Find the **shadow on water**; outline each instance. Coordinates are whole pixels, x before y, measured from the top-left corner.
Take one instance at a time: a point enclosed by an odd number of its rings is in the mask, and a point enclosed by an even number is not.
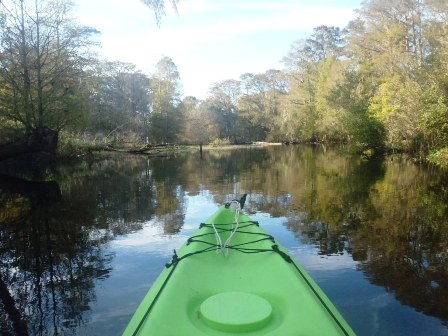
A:
[[[83,313],[89,310],[89,305],[94,299],[93,278],[106,277],[109,272],[107,265],[109,257],[101,254],[101,246],[107,240],[100,236],[93,236],[91,230],[71,221],[65,216],[62,206],[61,192],[57,183],[53,181],[34,182],[16,178],[0,176],[1,199],[0,216],[2,224],[0,228],[0,296],[2,300],[0,322],[2,335],[14,334],[19,335],[34,334],[58,334],[83,322]]]
[[[37,177],[38,182],[29,182],[35,174],[17,171],[17,175],[28,179],[0,176],[0,332],[5,335],[24,334],[25,329],[31,334],[75,334],[83,325],[87,325],[96,300],[95,285],[115,273],[112,264],[115,255],[106,247],[113,239],[141,230],[148,221],[156,223],[165,235],[177,234],[184,225],[189,199],[206,191],[213,203],[221,204],[244,193],[249,194],[246,209],[249,214],[266,213],[275,218],[284,218],[284,224],[302,244],[314,246],[320,256],[347,255],[357,262],[358,268],[373,284],[382,286],[404,304],[443,321],[448,321],[448,181],[446,174],[426,167],[418,166],[403,156],[367,159],[348,154],[340,148],[283,146],[183,154],[162,158],[114,155],[89,163],[55,167]]]
[[[173,157],[165,160],[149,160],[138,157],[113,156],[93,162],[61,167],[39,169],[34,166],[28,171],[23,161],[14,166],[10,161],[0,171],[30,179],[34,177],[37,181],[0,174],[0,335],[25,335],[27,329],[30,334],[52,335],[74,333],[88,321],[92,305],[96,300],[95,283],[99,280],[108,278],[113,270],[110,265],[115,255],[107,253],[107,243],[116,237],[140,230],[148,219],[157,216],[164,225],[163,229],[166,234],[175,234],[182,228],[184,213],[182,179],[179,170],[183,165],[182,159]]]

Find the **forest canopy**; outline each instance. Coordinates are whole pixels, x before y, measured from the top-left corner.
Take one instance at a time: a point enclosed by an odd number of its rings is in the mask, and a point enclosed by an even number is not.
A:
[[[448,5],[445,0],[366,0],[356,12],[356,18],[345,27],[317,26],[308,38],[291,42],[290,52],[283,58],[284,70],[270,69],[263,73],[244,73],[237,79],[229,79],[213,84],[205,100],[182,96],[181,76],[174,61],[166,55],[157,63],[152,74],[142,73],[133,64],[99,59],[91,52],[96,28],[80,26],[71,14],[71,2],[67,0],[16,1],[8,0],[0,2],[0,142],[9,142],[44,129],[54,130],[64,138],[125,144],[166,143],[202,144],[214,141],[238,144],[257,141],[294,142],[338,142],[351,143],[361,150],[373,149],[379,151],[389,148],[434,157],[448,152]],[[163,13],[163,1],[143,1],[155,11],[159,21]]]

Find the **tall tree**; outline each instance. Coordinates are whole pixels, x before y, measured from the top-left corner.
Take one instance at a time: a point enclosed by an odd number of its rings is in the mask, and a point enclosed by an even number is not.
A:
[[[177,67],[171,58],[167,57],[163,57],[156,65],[156,71],[150,80],[150,89],[152,100],[152,107],[150,121],[150,136],[153,141],[164,143],[176,141],[182,126],[182,115],[180,105],[180,76]]]
[[[377,119],[384,127],[386,131],[386,142],[389,147],[413,149],[420,136],[421,130],[418,124],[422,93],[424,89],[425,77],[424,63],[429,51],[425,36],[425,3],[421,0],[390,1],[378,0],[372,0],[363,2],[363,6],[358,12],[358,18],[349,25],[349,54],[359,66],[358,71],[365,77],[374,82],[369,100],[368,112],[370,116]]]
[[[93,75],[91,90],[90,108],[91,120],[91,129],[95,132],[103,132],[117,139],[119,134],[126,134],[126,138],[138,136],[142,140],[148,136],[147,132],[149,115],[149,78],[144,74],[136,70],[135,65],[121,62],[105,62],[99,64]]]
[[[427,63],[425,67],[426,79],[420,82],[426,83],[423,93],[423,99],[420,118],[420,125],[422,129],[426,151],[433,150],[440,150],[448,146],[448,39],[448,3],[443,0],[428,0],[424,2],[427,6],[426,21],[427,30],[425,35],[430,51],[427,56]]]
[[[239,114],[244,118],[246,125],[246,129],[247,139],[251,141],[263,141],[270,137],[275,140],[277,134],[276,123],[280,113],[280,107],[281,101],[287,90],[287,85],[284,74],[280,70],[269,69],[265,73],[257,74],[245,74],[241,76],[242,94],[238,102]]]
[[[266,94],[265,96],[266,89],[264,85],[263,86],[262,76],[258,74],[247,73],[240,76],[241,82],[240,81],[241,89],[241,96],[238,101],[238,107],[240,115],[247,121],[247,140],[252,141],[264,141],[270,128],[268,120],[268,115],[266,112]]]
[[[322,141],[345,141],[348,139],[347,120],[347,110],[339,106],[331,99],[333,91],[337,90],[337,86],[344,80],[344,73],[346,69],[346,62],[331,56],[320,62],[322,63],[319,66],[319,76],[316,87],[316,92],[315,96],[316,102],[316,126],[315,130],[317,138]]]
[[[310,38],[297,41],[292,45],[290,53],[283,60],[287,68],[288,74],[290,79],[289,100],[285,105],[280,121],[281,127],[288,135],[288,140],[293,141],[298,140],[302,141],[313,140],[319,137],[318,123],[322,115],[319,115],[316,99],[316,94],[321,94],[319,103],[321,107],[325,105],[323,102],[326,98],[322,96],[323,82],[328,74],[323,75],[322,71],[327,71],[325,64],[329,58],[336,60],[341,55],[345,41],[342,31],[337,27],[319,26],[314,29],[314,32]],[[337,64],[333,60],[333,64]]]
[[[234,142],[238,142],[241,138],[238,133],[238,121],[239,117],[237,103],[240,96],[240,81],[229,79],[214,84],[210,90],[211,96],[208,101],[208,105],[210,112],[214,114],[218,125],[218,137],[222,139],[226,138]]]
[[[190,96],[183,98],[182,104],[184,120],[183,126],[182,137],[183,142],[191,144],[200,144],[198,145],[209,143],[213,136],[216,136],[217,132],[217,125],[215,115],[213,115],[207,107],[207,103],[201,102],[197,98]]]
[[[83,69],[86,65],[89,57],[88,48],[91,44],[89,37],[95,30],[77,25],[69,16],[71,4],[68,0],[48,1],[8,0],[0,3],[0,82],[2,86],[0,93],[0,118],[19,128],[23,128],[23,134],[28,137],[26,146],[16,146],[15,153],[46,149],[54,149],[57,142],[57,132],[69,123],[80,119],[81,109],[80,98],[84,97],[82,89],[84,84]],[[50,143],[46,143],[48,135]]]

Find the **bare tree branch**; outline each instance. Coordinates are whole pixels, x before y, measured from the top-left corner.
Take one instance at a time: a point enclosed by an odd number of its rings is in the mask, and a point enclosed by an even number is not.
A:
[[[159,26],[160,26],[162,16],[166,15],[165,10],[165,4],[166,0],[141,0],[143,4],[144,4],[150,8],[154,11],[158,27]],[[179,0],[169,0],[172,6],[176,13],[177,13],[177,4]]]

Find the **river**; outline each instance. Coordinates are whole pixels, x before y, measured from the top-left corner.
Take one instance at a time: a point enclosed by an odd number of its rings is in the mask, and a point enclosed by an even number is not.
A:
[[[35,165],[4,163],[0,166],[0,331],[2,335],[22,334],[25,329],[31,335],[120,335],[143,296],[171,256],[201,222],[226,201],[248,194],[245,210],[294,255],[329,297],[358,335],[448,335],[448,173],[415,162],[403,155],[393,155],[382,158],[367,158],[352,154],[343,147],[309,146],[272,146],[205,151],[202,157],[198,153],[181,153],[155,158],[117,154],[69,164],[50,165],[45,169],[36,169]]]

